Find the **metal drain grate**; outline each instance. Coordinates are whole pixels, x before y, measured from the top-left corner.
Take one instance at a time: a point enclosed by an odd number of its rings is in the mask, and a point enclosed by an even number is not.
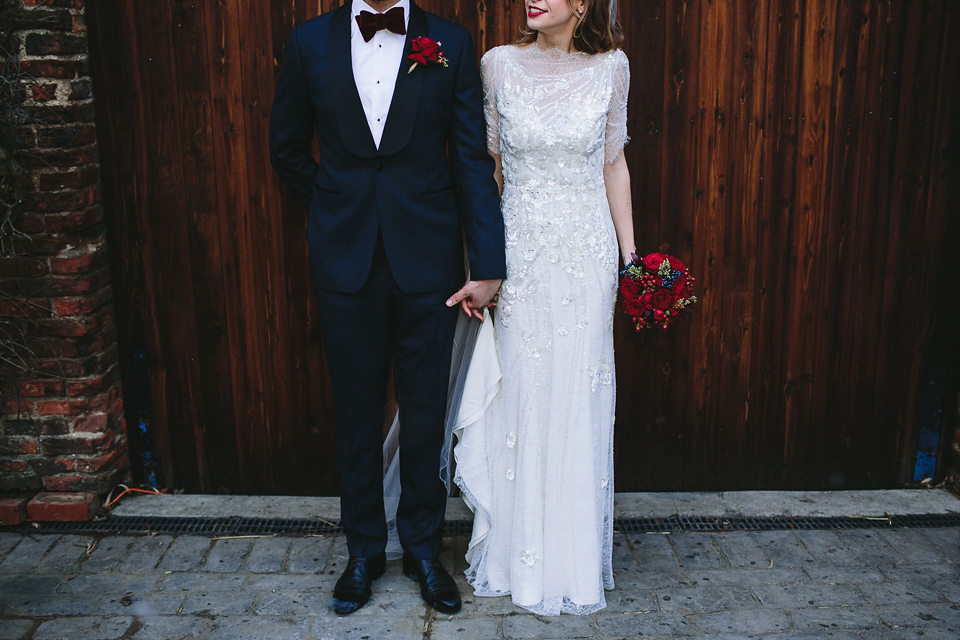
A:
[[[101,532],[129,532],[221,536],[279,534],[342,534],[342,528],[338,522],[302,519],[273,519],[253,518],[159,517],[113,516],[105,520],[75,523],[71,522],[35,523],[33,530],[44,532],[94,533]]]
[[[837,517],[749,517],[739,518],[672,516],[664,518],[619,518],[614,521],[615,532],[627,534],[647,533],[800,530],[941,527],[960,526],[960,514],[917,514],[913,515],[897,515],[879,518]],[[35,523],[29,526],[30,530],[46,533],[68,532],[73,533],[154,533],[213,536],[262,535],[342,535],[342,528],[337,521],[248,518],[215,518],[114,516],[102,521],[80,522]],[[444,536],[469,536],[472,529],[471,521],[446,521],[444,529]]]
[[[685,516],[673,516],[666,518],[617,518],[614,524],[616,532],[629,534],[638,533],[754,531],[789,530],[828,530],[851,529],[940,527],[960,526],[960,514],[910,514],[875,518],[859,517],[788,517],[784,516],[728,518]]]

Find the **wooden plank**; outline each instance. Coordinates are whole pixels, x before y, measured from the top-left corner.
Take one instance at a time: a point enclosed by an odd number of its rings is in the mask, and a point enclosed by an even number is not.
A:
[[[695,115],[696,125],[695,177],[693,196],[693,226],[696,250],[694,262],[701,294],[692,336],[690,355],[692,373],[690,393],[696,412],[691,422],[690,447],[685,455],[691,463],[684,474],[684,481],[693,484],[722,482],[723,473],[714,459],[724,426],[718,423],[719,389],[724,336],[721,322],[724,290],[725,260],[723,244],[730,204],[727,188],[730,139],[728,125],[731,118],[731,74],[715,72],[714,64],[729,70],[732,56],[732,12],[729,3],[709,3],[702,7],[699,42],[698,110]]]
[[[729,139],[726,226],[737,231],[723,233],[723,257],[724,283],[721,307],[722,345],[723,354],[719,363],[717,426],[721,431],[713,466],[726,471],[715,479],[726,489],[738,489],[753,485],[756,461],[762,458],[762,452],[754,450],[751,435],[763,427],[751,414],[753,367],[752,356],[756,341],[757,261],[761,212],[763,153],[764,84],[767,60],[768,3],[764,0],[738,3],[735,10],[729,73],[733,82],[727,103]]]
[[[625,5],[620,6],[621,25],[627,35],[625,50],[631,65],[631,87],[628,103],[628,130],[631,140],[624,150],[631,173],[635,236],[639,254],[661,249],[659,228],[661,215],[661,153],[663,123],[664,59],[666,55],[664,1]],[[627,316],[617,309],[614,324],[617,377],[630,392],[618,394],[614,452],[617,489],[623,491],[635,491],[674,476],[670,465],[665,463],[636,465],[637,452],[643,451],[646,458],[653,450],[668,451],[671,447],[663,441],[672,441],[671,427],[656,418],[663,412],[663,396],[655,390],[661,387],[661,370],[654,369],[652,347],[661,357],[669,351],[653,346],[660,343],[656,336],[637,332],[629,324]]]
[[[802,47],[802,6],[800,0],[771,0],[768,12],[768,37],[764,92],[762,189],[760,193],[760,234],[757,247],[757,283],[758,289],[757,316],[754,320],[756,341],[752,385],[757,396],[753,412],[758,425],[753,437],[754,448],[761,457],[754,472],[755,488],[783,487],[783,469],[789,453],[784,447],[786,390],[785,366],[787,283],[790,276],[791,247],[790,234],[793,209],[797,140],[797,106]]]

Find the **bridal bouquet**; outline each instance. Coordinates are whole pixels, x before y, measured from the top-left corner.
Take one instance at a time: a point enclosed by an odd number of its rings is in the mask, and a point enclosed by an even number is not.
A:
[[[636,254],[632,254],[632,260],[623,271],[620,286],[623,297],[622,309],[630,316],[635,329],[658,328],[666,329],[690,305],[698,300],[693,293],[694,278],[680,260],[667,254],[659,253],[651,253],[640,259]]]

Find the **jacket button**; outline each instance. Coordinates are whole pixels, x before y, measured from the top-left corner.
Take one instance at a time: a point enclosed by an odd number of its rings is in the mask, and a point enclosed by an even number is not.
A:
[[[383,165],[381,162],[377,162],[375,166],[375,170],[379,172],[380,171],[383,169]]]

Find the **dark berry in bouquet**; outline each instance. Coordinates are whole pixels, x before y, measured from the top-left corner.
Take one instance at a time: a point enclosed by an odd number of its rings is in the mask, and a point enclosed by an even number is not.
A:
[[[620,288],[623,297],[622,308],[627,314],[636,330],[651,328],[666,329],[683,311],[689,311],[689,306],[698,300],[693,291],[694,279],[687,267],[676,257],[662,253],[651,253],[640,259],[636,254],[632,254],[632,260],[622,272]]]

